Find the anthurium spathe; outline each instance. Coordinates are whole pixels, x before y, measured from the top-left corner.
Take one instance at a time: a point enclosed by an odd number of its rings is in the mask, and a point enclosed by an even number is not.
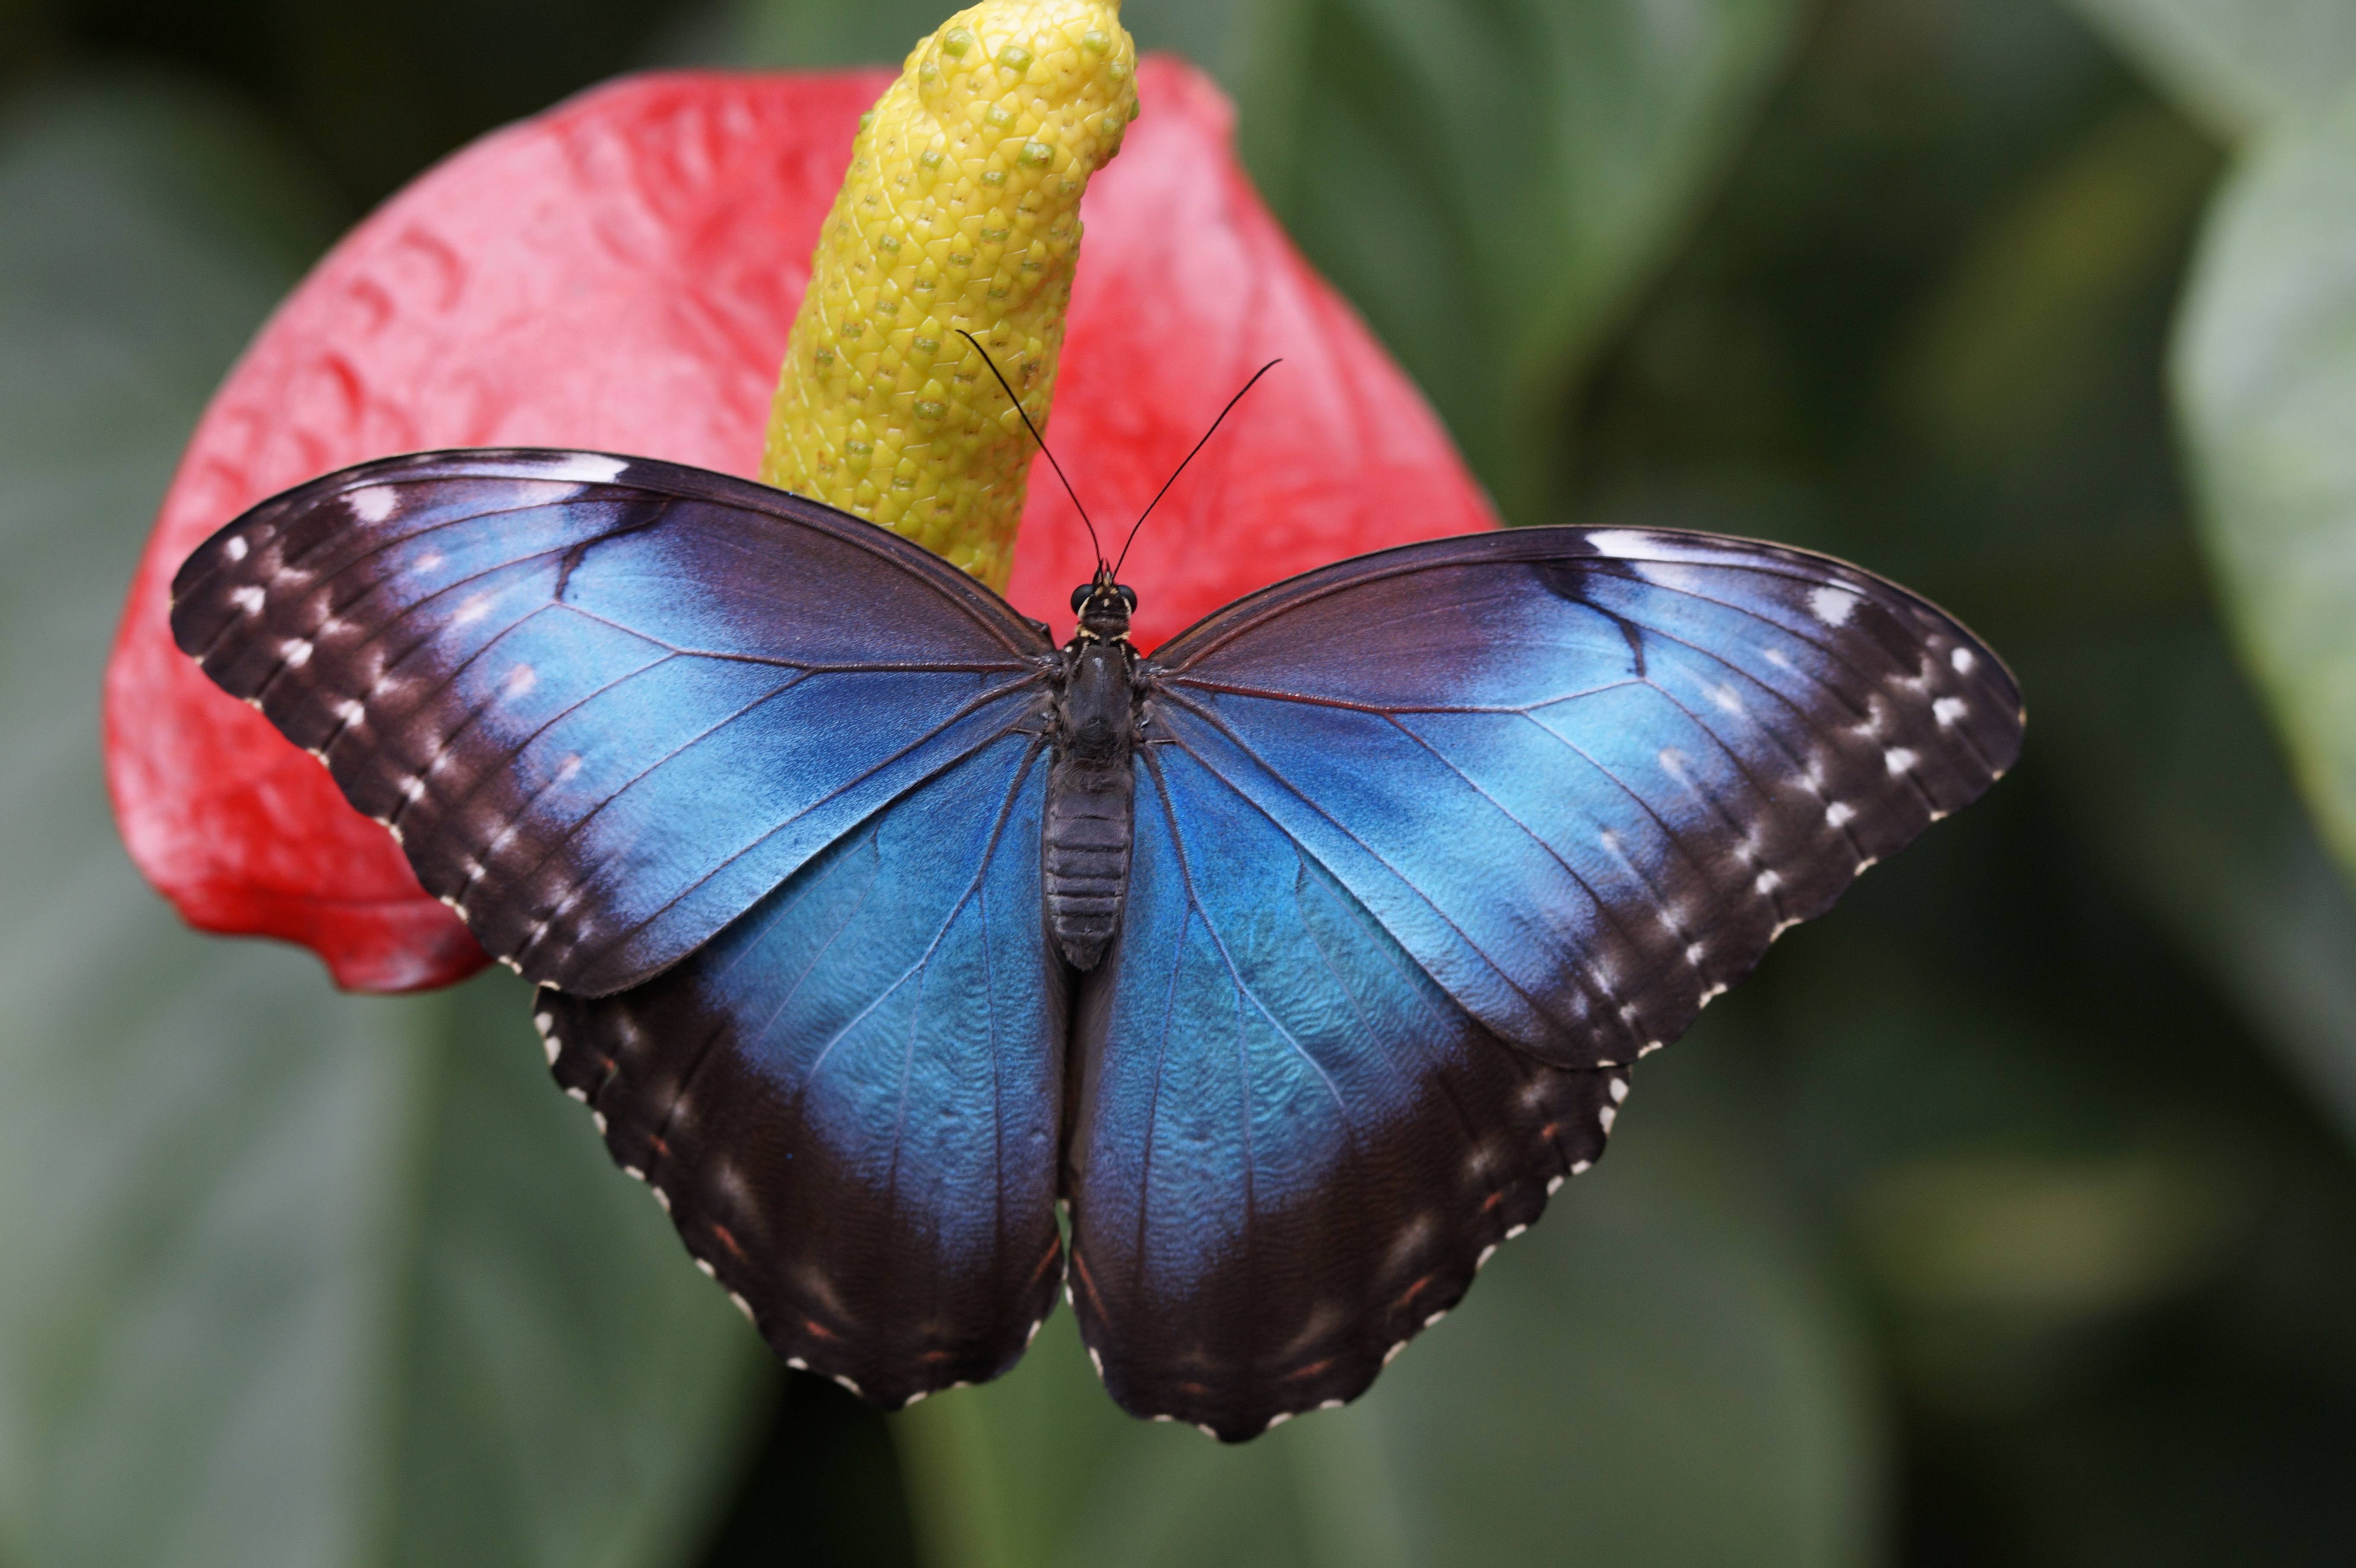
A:
[[[283,305],[216,396],[182,459],[131,592],[107,677],[106,753],[117,815],[134,861],[194,925],[307,944],[348,988],[391,991],[450,983],[485,962],[464,926],[420,889],[391,836],[348,806],[326,772],[175,650],[166,622],[170,577],[195,544],[251,504],[325,471],[402,451],[494,444],[567,446],[645,454],[750,476],[759,472],[770,402],[820,227],[841,183],[861,117],[894,77],[873,69],[820,75],[666,73],[611,84],[478,143],[428,173],[353,231]],[[1146,592],[1136,632],[1146,647],[1236,595],[1351,552],[1492,526],[1494,515],[1427,405],[1344,302],[1308,269],[1259,201],[1233,155],[1231,110],[1216,89],[1182,62],[1149,58],[1136,72],[1141,116],[1084,199],[1085,255],[1073,286],[1052,429],[1057,453],[1098,517],[1125,521],[1141,511],[1224,403],[1265,359],[1286,361],[1159,506],[1124,571]],[[1094,565],[1087,534],[1061,491],[1033,485],[1012,567],[1009,597],[1029,614],[1067,625],[1066,593]]]

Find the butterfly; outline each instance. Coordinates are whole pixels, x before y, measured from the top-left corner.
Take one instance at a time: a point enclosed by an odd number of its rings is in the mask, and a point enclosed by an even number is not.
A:
[[[1997,657],[1946,613],[1869,572],[1808,551],[1696,532],[1549,526],[1425,542],[1342,561],[1237,600],[1146,656],[1125,637],[1136,595],[1104,567],[1073,595],[1080,629],[1063,645],[986,587],[887,529],[777,489],[659,461],[568,451],[489,450],[397,456],[329,475],[253,507],[194,551],[174,581],[173,635],[211,677],[323,761],[350,802],[397,835],[421,882],[528,978],[553,1073],[780,1356],[889,1408],[1007,1371],[1065,1291],[1108,1392],[1126,1409],[1238,1440],[1354,1396],[1602,1150],[1639,1058],[1675,1039],[1790,925],[1825,912],[1859,872],[1984,792],[2019,755],[2020,693]]]

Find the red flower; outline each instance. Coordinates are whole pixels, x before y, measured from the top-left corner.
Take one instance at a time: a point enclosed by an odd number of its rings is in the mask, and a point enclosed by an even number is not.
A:
[[[194,545],[251,504],[325,471],[406,450],[494,444],[572,446],[646,454],[747,475],[756,473],[769,400],[820,223],[846,167],[857,120],[892,77],[870,70],[822,75],[660,74],[612,84],[485,139],[424,176],[349,234],[279,310],[215,397],[181,461],[130,595],[106,680],[106,752],[116,812],[134,860],[195,926],[307,944],[348,988],[390,992],[452,983],[486,962],[458,919],[421,891],[392,838],[346,804],[324,771],[175,650],[166,624],[169,580]],[[1095,515],[1124,529],[1248,375],[1268,357],[1286,359],[1188,471],[1141,534],[1123,575],[1140,587],[1139,641],[1147,647],[1237,595],[1342,555],[1494,525],[1492,512],[1427,405],[1353,313],[1294,251],[1235,162],[1228,103],[1202,76],[1166,58],[1140,68],[1143,116],[1085,199],[1086,231],[1053,425],[1054,444]],[[1027,613],[1066,625],[1068,590],[1089,575],[1093,557],[1076,515],[1044,467],[1034,475],[1010,595]]]

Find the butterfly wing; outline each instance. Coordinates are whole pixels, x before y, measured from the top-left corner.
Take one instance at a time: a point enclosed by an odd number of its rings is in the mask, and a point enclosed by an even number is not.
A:
[[[1161,741],[1195,756],[1270,816],[1372,911],[1424,969],[1488,1027],[1539,1057],[1569,1067],[1624,1063],[1678,1036],[1710,997],[1749,971],[1781,929],[1826,912],[1858,872],[1985,791],[2018,757],[2024,720],[2018,689],[1998,659],[1955,621],[1905,590],[1844,563],[1797,549],[1709,535],[1551,528],[1437,541],[1368,556],[1276,586],[1205,621],[1162,649],[1145,711]]]
[[[588,995],[638,984],[697,948],[884,803],[1027,720],[1044,690],[1045,636],[963,572],[887,530],[767,487],[660,462],[582,453],[517,450],[419,454],[346,469],[266,502],[224,528],[187,560],[174,583],[173,633],[214,679],[325,761],[351,803],[395,829],[424,888],[454,905],[486,947],[534,979]]]
[[[876,527],[767,488],[660,463],[569,452],[431,453],[364,465],[294,490],[234,521],[189,559],[175,585],[174,633],[216,679],[323,758],[353,804],[393,827],[425,887],[453,901],[484,944],[545,984],[537,1010],[558,1080],[591,1105],[616,1159],[655,1185],[693,1254],[743,1302],[780,1353],[890,1403],[1004,1370],[1050,1305],[1062,1258],[1054,1213],[1065,1002],[1041,926],[1038,850],[1047,645],[1044,634],[948,563]]]
[[[1051,1307],[1063,1260],[1055,1213],[1065,1000],[1041,917],[1039,845],[1045,766],[1043,737],[1014,732],[979,749],[838,840],[698,952],[648,984],[604,999],[541,990],[538,1018],[558,1080],[592,1107],[616,1160],[653,1186],[699,1263],[730,1290],[779,1354],[893,1408],[947,1385],[987,1380],[1012,1366]]]
[[[1082,993],[1074,1150],[1072,1280],[1083,1330],[1116,1397],[1133,1411],[1194,1421],[1230,1439],[1363,1389],[1398,1345],[1461,1296],[1487,1251],[1532,1217],[1555,1182],[1597,1157],[1636,1057],[1681,1033],[1710,997],[1749,970],[1784,925],[1823,912],[1862,869],[1982,792],[2019,753],[2019,695],[1996,657],[1948,617],[1901,589],[1826,557],[1712,536],[1547,528],[1431,542],[1345,562],[1245,599],[1163,646],[1147,677],[1135,856],[1120,944]]]
[[[1228,1441],[1251,1437],[1289,1414],[1355,1397],[1400,1344],[1455,1304],[1495,1244],[1534,1221],[1556,1187],[1596,1160],[1628,1084],[1627,1070],[1565,1071],[1512,1049],[1446,994],[1333,875],[1270,818],[1181,746],[1149,748],[1139,782],[1130,891],[1119,943],[1084,992],[1078,1035],[1086,1040],[1071,1153],[1073,1306],[1109,1392],[1134,1414],[1191,1422]]]

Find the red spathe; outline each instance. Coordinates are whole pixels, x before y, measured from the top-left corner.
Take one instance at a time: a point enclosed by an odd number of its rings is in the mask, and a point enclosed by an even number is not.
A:
[[[858,118],[893,78],[887,69],[824,74],[669,73],[618,81],[482,140],[421,177],[345,238],[281,307],[216,395],[182,459],[133,586],[106,678],[106,757],[116,812],[134,860],[195,926],[308,944],[349,989],[394,992],[451,983],[487,962],[457,918],[421,890],[390,835],[347,805],[325,770],[211,683],[171,644],[168,582],[196,544],[252,504],[317,475],[371,458],[422,449],[527,443],[645,454],[749,476],[757,474],[768,403],[820,225],[840,185]],[[1147,648],[1239,594],[1353,552],[1494,526],[1494,515],[1434,415],[1350,308],[1300,258],[1250,187],[1231,149],[1231,110],[1218,91],[1181,61],[1151,58],[1139,69],[1142,116],[1090,189],[1051,440],[1112,547],[1226,400],[1265,359],[1284,358],[1155,510],[1122,572],[1141,592],[1137,638]],[[1009,596],[1025,612],[1066,628],[1069,589],[1090,576],[1094,558],[1076,515],[1044,465],[1034,473]]]

